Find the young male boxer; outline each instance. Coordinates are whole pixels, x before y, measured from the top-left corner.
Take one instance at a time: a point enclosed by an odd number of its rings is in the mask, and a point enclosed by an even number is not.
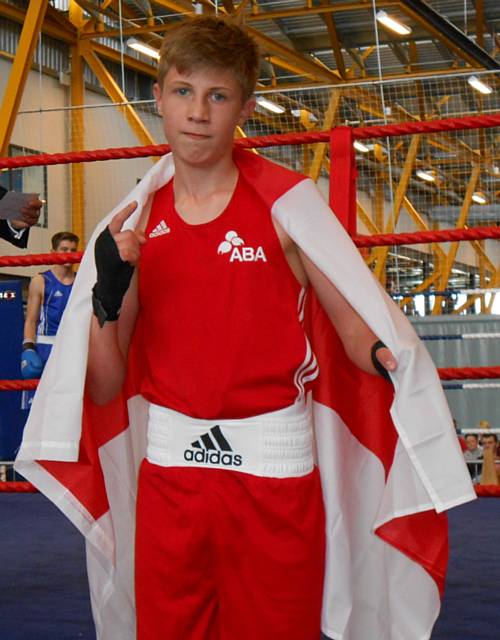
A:
[[[36,275],[32,278],[29,286],[24,331],[21,371],[23,378],[39,378],[50,354],[51,349],[74,282],[75,276],[72,264],[53,265],[50,269]],[[51,251],[60,253],[77,251],[79,239],[76,235],[70,232],[62,231],[53,235],[51,239]]]
[[[94,398],[104,403],[116,396],[125,378],[127,347],[138,316],[144,332],[147,366],[141,393],[150,403],[148,454],[140,469],[137,513],[136,596],[139,638],[279,638],[310,640],[319,636],[324,557],[324,517],[319,477],[312,458],[312,427],[304,397],[317,372],[299,314],[308,285],[312,284],[335,326],[351,359],[361,368],[376,375],[370,352],[379,340],[337,290],[305,256],[271,214],[245,170],[246,151],[240,165],[233,152],[234,130],[252,113],[259,60],[256,44],[240,29],[214,17],[185,23],[166,37],[162,46],[159,76],[154,92],[175,164],[175,177],[155,193],[150,212],[133,232],[120,229],[135,207],[134,203],[116,215],[96,243],[98,277],[94,292],[95,317],[91,328],[88,381]],[[377,355],[384,367],[395,370],[396,363],[390,351],[379,344]],[[290,171],[272,167],[278,179],[297,181]]]
[[[82,262],[61,337],[39,387],[18,459],[18,469],[56,500],[86,535],[94,614],[99,638],[136,638],[133,608],[137,610],[138,639],[309,640],[318,638],[324,577],[323,630],[334,637],[425,638],[439,610],[437,583],[442,577],[441,554],[424,546],[443,539],[443,522],[435,512],[471,499],[473,493],[433,365],[404,317],[385,296],[311,181],[249,152],[233,150],[233,131],[252,111],[258,59],[255,43],[238,27],[213,16],[186,22],[169,32],[162,47],[156,98],[172,154],[162,159],[96,232],[95,263],[88,251]],[[307,397],[318,372],[317,360],[302,326],[309,285],[314,288],[332,323],[320,328],[323,339],[334,326],[345,348],[321,353],[322,368],[314,408],[317,450],[327,510],[326,527]],[[343,498],[352,488],[339,473],[331,483],[331,469],[344,467],[358,449],[363,461],[360,475],[371,480],[351,503]],[[373,388],[389,389],[376,370],[392,378],[395,390],[391,410],[400,440]],[[411,548],[397,543],[414,513],[425,536],[408,537]],[[335,412],[326,407],[325,394],[339,379],[345,385]],[[360,405],[365,407],[364,419],[352,424],[356,437],[348,436],[339,417],[355,415]],[[131,592],[133,516],[136,522],[135,595]],[[87,364],[86,388],[100,407],[82,398]],[[370,509],[370,516],[357,517],[360,501]],[[330,516],[332,506],[343,501],[345,509]],[[135,468],[140,465],[136,512]],[[377,420],[388,432],[371,433]],[[94,317],[90,318],[90,290],[93,286]],[[363,478],[348,476],[355,487]],[[396,518],[399,528],[384,528]],[[371,464],[369,450],[379,451]],[[343,454],[335,454],[338,438]]]

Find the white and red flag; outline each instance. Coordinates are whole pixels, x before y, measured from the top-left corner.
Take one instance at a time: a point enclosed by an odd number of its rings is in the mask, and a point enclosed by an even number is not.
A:
[[[408,322],[372,276],[351,241],[311,181],[245,151],[235,151],[235,162],[285,231],[334,284],[375,333],[393,351],[399,364],[390,384],[379,377],[363,373],[349,361],[331,325],[312,295],[307,315],[309,336],[321,369],[313,391],[316,446],[327,513],[327,553],[322,626],[324,633],[335,640],[426,640],[438,615],[447,562],[447,528],[444,510],[475,498],[435,367]],[[84,393],[91,306],[91,290],[96,278],[93,250],[94,240],[113,215],[134,199],[140,204],[125,226],[133,228],[144,207],[150,207],[152,194],[173,177],[174,168],[171,156],[165,156],[99,226],[89,242],[50,358],[36,394],[15,467],[53,501],[86,536],[89,578],[93,612],[99,640],[134,640],[135,634],[133,575],[134,522],[137,470],[146,450],[147,402],[138,394],[144,365],[141,344],[147,336],[139,318],[130,348],[127,379],[122,394],[106,407],[96,407]]]

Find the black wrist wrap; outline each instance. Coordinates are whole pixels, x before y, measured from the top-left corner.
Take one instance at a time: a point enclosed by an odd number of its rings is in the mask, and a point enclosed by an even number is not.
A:
[[[107,226],[97,238],[94,249],[97,274],[97,281],[93,288],[93,309],[101,327],[107,321],[114,321],[118,319],[124,296],[129,286],[134,269],[130,264],[121,259],[115,242]]]
[[[386,380],[391,381],[391,379],[387,370],[379,361],[376,356],[376,352],[381,348],[386,348],[386,344],[379,340],[372,345],[370,353],[372,363],[374,367],[380,375],[386,379]]]

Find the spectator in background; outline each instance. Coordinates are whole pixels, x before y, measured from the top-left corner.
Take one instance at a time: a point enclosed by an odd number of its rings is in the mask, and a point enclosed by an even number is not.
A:
[[[39,378],[47,361],[53,345],[58,328],[72,288],[75,277],[72,263],[58,265],[54,265],[51,269],[34,276],[29,285],[21,365],[21,374],[24,379]],[[76,235],[70,232],[63,231],[55,234],[51,240],[52,252],[64,253],[77,251],[79,239]],[[33,397],[33,392],[25,392],[21,408],[28,409]]]
[[[496,458],[500,457],[499,456],[498,447],[498,438],[496,434],[489,434],[482,436],[482,444],[483,450],[492,450]]]
[[[490,424],[488,420],[482,419],[484,420],[480,420],[477,426],[480,429],[489,430],[490,428]],[[483,434],[479,435],[479,444],[482,445],[482,444]]]
[[[475,484],[479,482],[481,473],[482,464],[470,464],[474,462],[481,461],[483,456],[483,450],[479,443],[479,437],[475,434],[467,434],[465,437],[466,449],[464,452],[464,458],[467,463],[468,469],[472,479]]]
[[[481,480],[482,484],[500,484],[500,457],[499,452],[498,439],[496,434],[488,434],[483,436],[482,435],[483,457],[483,472]]]
[[[27,205],[21,208],[19,212],[19,219],[11,220],[0,219],[0,237],[6,240],[17,247],[24,248],[28,245],[29,228],[37,223],[40,215],[40,211],[43,204],[42,201],[35,197],[27,203]],[[0,186],[0,200],[8,191]]]

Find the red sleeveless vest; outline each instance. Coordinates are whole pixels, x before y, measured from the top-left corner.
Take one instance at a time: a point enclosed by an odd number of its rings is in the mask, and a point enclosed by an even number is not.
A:
[[[301,324],[306,294],[289,267],[274,227],[269,210],[241,172],[233,195],[225,210],[215,219],[207,223],[196,225],[186,224],[174,207],[173,180],[156,193],[146,231],[147,241],[142,250],[139,272],[139,294],[141,321],[144,333],[146,372],[141,388],[142,395],[152,402],[198,418],[241,418],[279,409],[294,403],[304,392],[304,386],[317,375],[317,365]]]

